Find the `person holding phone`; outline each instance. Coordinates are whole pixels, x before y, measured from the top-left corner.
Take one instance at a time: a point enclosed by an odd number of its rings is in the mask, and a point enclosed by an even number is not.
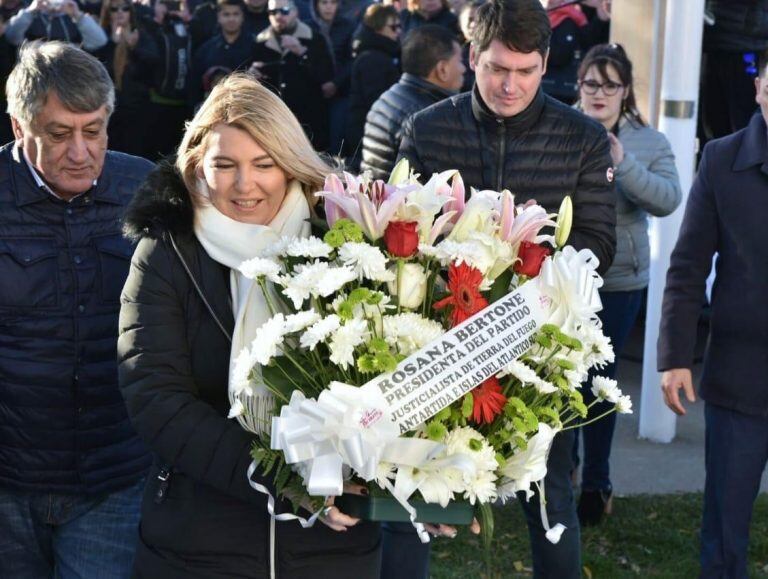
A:
[[[26,40],[59,40],[80,45],[83,49],[92,52],[101,48],[107,43],[108,37],[94,18],[82,11],[75,0],[33,0],[29,6],[19,11],[8,23],[5,33],[6,38],[11,44],[19,46]]]

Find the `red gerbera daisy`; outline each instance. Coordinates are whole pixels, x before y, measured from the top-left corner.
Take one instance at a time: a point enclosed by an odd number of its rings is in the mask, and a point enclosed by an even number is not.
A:
[[[457,265],[455,263],[450,265],[448,272],[448,285],[451,295],[434,304],[434,309],[441,309],[447,306],[452,306],[451,318],[453,327],[457,325],[488,306],[488,302],[481,294],[479,288],[483,280],[482,273],[477,269],[464,263]]]
[[[495,376],[488,379],[476,388],[472,390],[473,400],[474,401],[472,419],[477,424],[487,424],[492,422],[498,414],[502,412],[507,399],[501,391],[502,389],[498,379]]]

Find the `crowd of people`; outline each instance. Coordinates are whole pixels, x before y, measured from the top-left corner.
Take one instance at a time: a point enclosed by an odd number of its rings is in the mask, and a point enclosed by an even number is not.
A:
[[[423,176],[449,169],[459,170],[468,189],[514,190],[518,200],[534,199],[553,212],[568,194],[575,204],[571,244],[593,251],[604,279],[600,317],[619,357],[649,281],[648,216],[664,217],[680,206],[682,195],[670,144],[637,110],[631,59],[619,44],[607,44],[610,1],[412,0],[405,6],[356,0],[208,0],[104,1],[3,0],[0,63],[7,85],[7,142],[0,152],[0,441],[0,576],[14,577],[338,577],[427,578],[430,546],[422,544],[410,524],[360,522],[330,504],[311,531],[269,517],[265,495],[254,492],[245,476],[254,437],[227,418],[230,350],[254,307],[237,266],[276,235],[306,235],[324,178],[345,168],[385,177],[401,157]],[[693,398],[690,370],[697,315],[712,254],[718,253],[731,282],[715,293],[714,303],[748,301],[752,317],[765,290],[760,242],[750,254],[735,237],[734,219],[762,219],[743,202],[730,212],[721,199],[736,181],[744,195],[765,184],[761,171],[766,145],[768,3],[762,3],[762,35],[754,33],[752,83],[763,114],[747,118],[750,127],[707,147],[670,270],[659,356],[666,399],[673,410],[684,413],[678,390]],[[708,472],[701,561],[705,576],[744,576],[750,505],[768,454],[765,393],[756,389],[767,345],[756,318],[732,322],[719,306],[711,356],[722,364],[706,375]],[[556,435],[547,463],[547,503],[523,499],[536,577],[580,577],[580,526],[598,524],[611,509],[610,451],[615,418],[583,427],[581,444],[572,430]],[[722,473],[746,435],[754,444],[749,457],[737,457],[750,479],[735,486]],[[569,529],[557,545],[547,541],[541,511]],[[741,371],[746,380],[735,394],[727,382]],[[274,481],[256,471],[251,479],[274,491]],[[581,461],[581,494],[574,496],[574,472]],[[455,528],[430,526],[435,535],[455,536]],[[731,6],[714,1],[707,4],[719,17]],[[735,370],[737,358],[755,371]]]

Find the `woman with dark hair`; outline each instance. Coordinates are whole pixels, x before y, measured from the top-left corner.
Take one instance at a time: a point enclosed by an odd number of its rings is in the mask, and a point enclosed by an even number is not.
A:
[[[600,316],[605,334],[611,339],[617,361],[621,353],[626,339],[635,322],[649,278],[650,249],[648,231],[648,216],[663,217],[673,212],[681,201],[682,196],[672,150],[665,136],[647,125],[637,110],[633,88],[632,64],[622,47],[616,44],[604,44],[593,47],[586,55],[578,71],[579,101],[577,106],[587,115],[602,124],[608,132],[616,182],[617,246],[614,261],[604,276],[604,285],[600,293],[603,304]],[[582,471],[582,489],[578,512],[582,525],[596,525],[611,509],[612,487],[609,475],[609,459],[615,423],[615,413],[583,428],[584,457]],[[587,421],[612,407],[607,401],[591,407]],[[615,361],[599,373],[610,378],[616,377]],[[588,385],[583,390],[585,404],[589,404],[595,399]]]
[[[102,5],[99,23],[109,39],[107,44],[95,54],[105,65],[115,85],[115,110],[110,119],[108,130],[110,149],[145,157],[147,133],[151,120],[148,116],[149,94],[152,67],[157,63],[160,57],[159,51],[154,39],[139,26],[134,4],[127,0],[105,0]]]
[[[334,73],[333,79],[323,84],[321,88],[324,98],[328,101],[330,132],[328,150],[333,154],[339,154],[344,139],[352,63],[352,40],[357,23],[340,15],[339,10],[339,0],[313,0],[311,11],[312,19],[310,26],[326,40],[333,61]]]
[[[458,36],[460,35],[460,30],[457,15],[452,12],[448,4],[447,0],[408,0],[407,5],[407,9],[401,10],[400,17],[402,24],[402,34],[406,35],[409,31],[425,24],[434,24],[446,27]]]
[[[366,117],[373,103],[391,86],[398,81],[400,74],[400,52],[401,22],[397,11],[392,5],[373,4],[366,9],[362,26],[353,43],[354,60],[352,65],[349,107],[347,115],[345,151],[347,157],[347,167],[353,171],[358,171],[361,159],[361,145]]]

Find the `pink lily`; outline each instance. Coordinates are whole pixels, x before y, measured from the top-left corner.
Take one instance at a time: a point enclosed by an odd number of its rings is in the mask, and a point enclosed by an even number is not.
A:
[[[455,224],[463,212],[465,207],[465,187],[462,179],[460,173],[456,172],[452,179],[450,197],[451,195],[451,200],[444,206],[443,213],[454,212],[450,221]]]
[[[506,240],[510,237],[513,224],[515,220],[515,212],[514,197],[511,192],[505,189],[502,193],[501,205],[500,228],[500,235],[501,239]]]
[[[347,217],[341,207],[335,203],[332,197],[326,197],[324,208],[328,225],[332,227],[339,219]],[[323,193],[328,192],[338,196],[345,196],[344,186],[336,174],[331,173],[326,177],[323,192],[317,194],[319,195]]]
[[[504,226],[504,217],[502,217],[502,225],[501,238],[505,241],[514,246],[524,241],[535,243],[539,243],[547,239],[547,235],[543,237],[538,235],[540,231],[543,227],[556,225],[544,208],[535,204],[526,204],[522,210],[514,218],[513,222],[506,229]]]
[[[350,219],[359,225],[368,239],[375,241],[383,237],[385,229],[397,210],[406,198],[407,191],[400,189],[387,188],[383,181],[375,181],[370,188],[370,194],[362,191],[361,182],[350,175],[346,174],[348,185],[355,185],[359,188],[340,193],[331,191],[324,191],[317,194],[337,206]]]

